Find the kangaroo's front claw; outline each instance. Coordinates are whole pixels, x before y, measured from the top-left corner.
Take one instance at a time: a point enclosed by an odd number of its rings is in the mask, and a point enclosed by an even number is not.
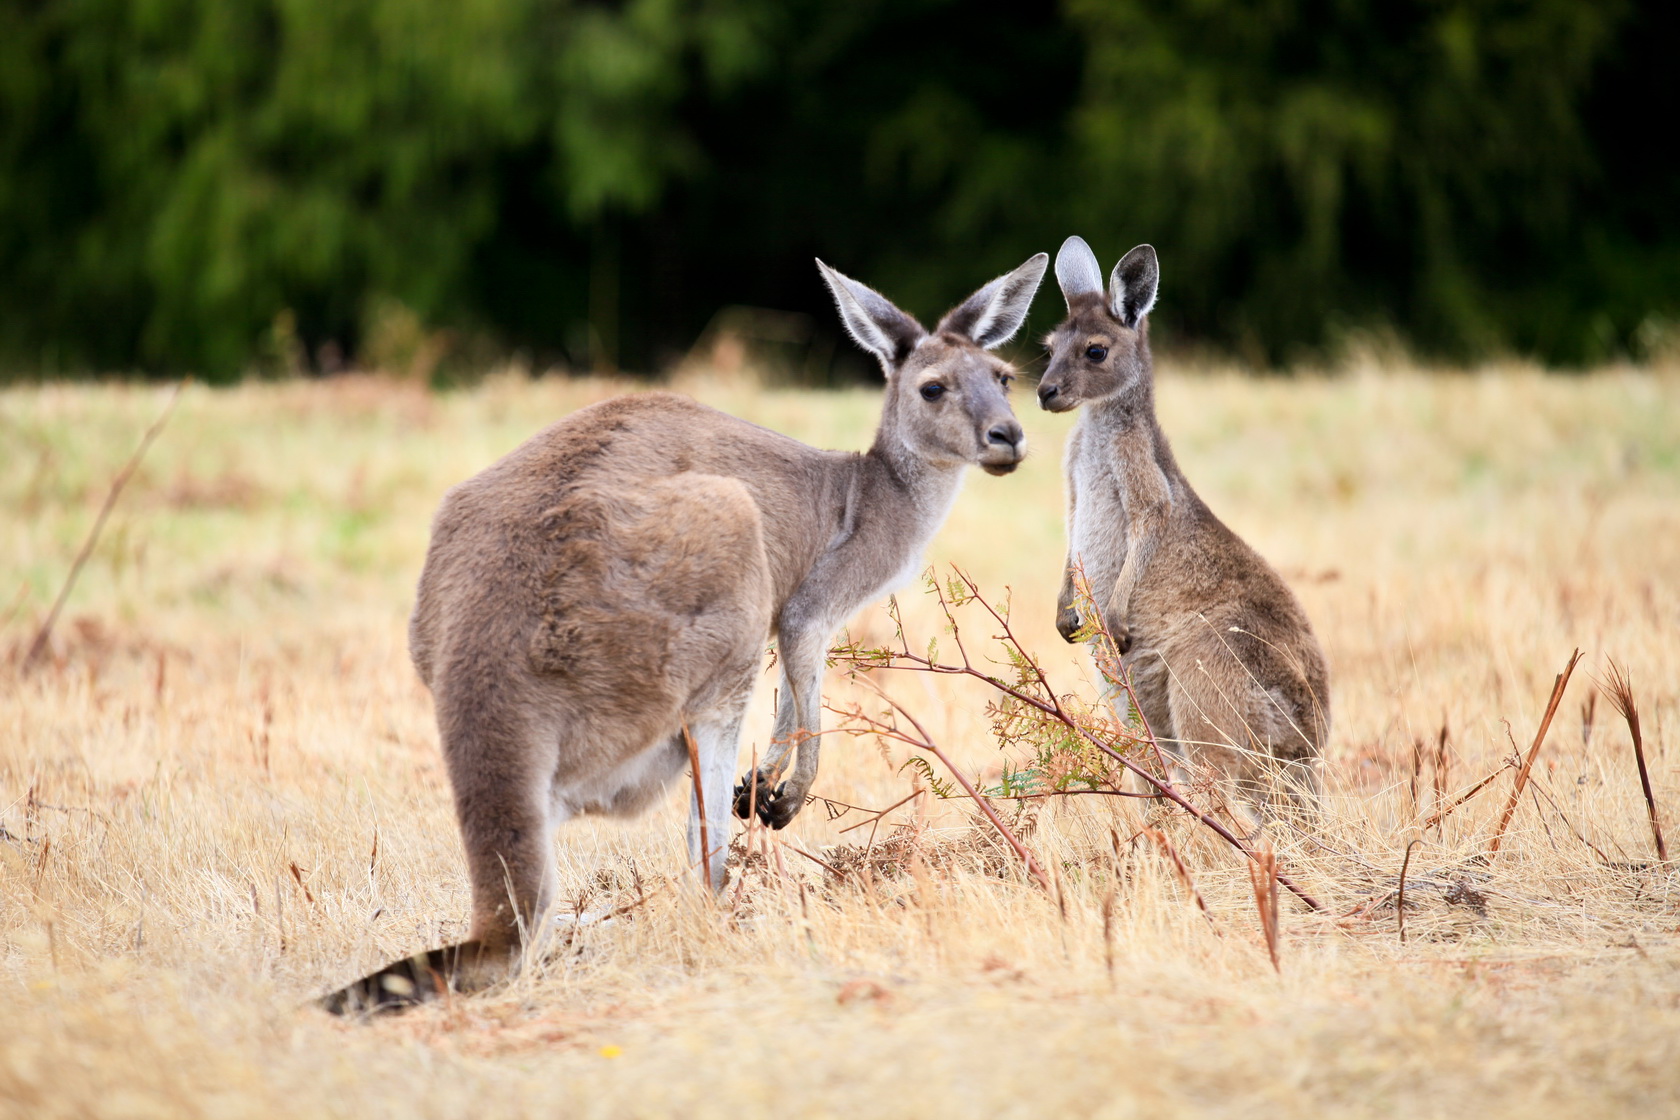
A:
[[[785,790],[785,782],[777,786],[772,790],[762,776],[755,772],[743,778],[735,787],[733,809],[736,816],[744,820],[750,819],[755,813],[766,824],[778,828],[782,826],[773,824],[768,808]]]
[[[805,799],[803,794],[789,792],[785,782],[777,786],[768,797],[761,797],[758,806],[758,814],[763,823],[772,829],[781,830],[803,809]]]

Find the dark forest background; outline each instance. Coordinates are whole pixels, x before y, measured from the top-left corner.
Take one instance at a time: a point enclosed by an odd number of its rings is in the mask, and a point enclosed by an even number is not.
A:
[[[0,370],[30,376],[118,369],[229,378],[252,370],[336,368],[405,330],[461,354],[524,352],[534,363],[652,371],[687,350],[725,306],[799,313],[832,332],[815,254],[929,318],[989,277],[1079,231],[1109,264],[1135,242],[1154,242],[1164,265],[1157,335],[1268,366],[1321,356],[1370,331],[1447,362],[1515,352],[1563,367],[1651,355],[1680,333],[1680,155],[1676,145],[1678,6],[1645,0],[1069,0],[992,6],[951,0],[628,0],[0,0]],[[797,344],[798,315],[764,319]],[[1042,326],[1060,305],[1046,292]]]

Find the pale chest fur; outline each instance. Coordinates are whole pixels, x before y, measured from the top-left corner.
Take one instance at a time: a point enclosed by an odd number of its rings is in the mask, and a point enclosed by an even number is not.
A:
[[[1121,464],[1105,452],[1105,441],[1089,420],[1090,413],[1081,413],[1068,440],[1064,476],[1070,491],[1070,522],[1068,528],[1070,559],[1083,566],[1088,580],[1099,597],[1116,579],[1125,554],[1127,522],[1124,478],[1120,476]]]
[[[925,498],[925,505],[917,510],[918,522],[917,530],[911,537],[905,554],[896,568],[864,602],[873,602],[911,584],[921,575],[925,565],[925,552],[938,530],[947,519],[962,489],[963,475],[958,474],[945,489],[931,493]]]

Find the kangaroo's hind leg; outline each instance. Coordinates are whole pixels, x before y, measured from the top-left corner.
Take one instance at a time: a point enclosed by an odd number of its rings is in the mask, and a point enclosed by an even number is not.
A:
[[[1188,755],[1209,764],[1230,783],[1253,826],[1273,816],[1280,803],[1308,809],[1315,803],[1318,786],[1311,745],[1304,738],[1292,707],[1278,689],[1264,684],[1276,669],[1262,650],[1231,645],[1216,636],[1194,642],[1170,669],[1169,702],[1175,727]]]
[[[733,779],[737,761],[740,733],[744,712],[738,709],[732,713],[727,711],[699,719],[690,729],[699,762],[696,794],[691,794],[691,811],[688,833],[689,862],[696,869],[703,868],[702,875],[713,890],[722,890],[726,881],[726,864],[732,825]]]
[[[437,691],[438,720],[467,858],[472,892],[472,919],[468,938],[463,942],[403,958],[321,999],[321,1006],[335,1013],[389,1011],[435,998],[448,989],[473,990],[509,976],[554,894],[555,880],[550,841],[555,820],[549,795],[556,740],[527,720],[507,714],[512,705],[501,704],[509,685],[469,675],[460,690],[441,680]],[[460,702],[463,692],[471,695],[471,702]]]

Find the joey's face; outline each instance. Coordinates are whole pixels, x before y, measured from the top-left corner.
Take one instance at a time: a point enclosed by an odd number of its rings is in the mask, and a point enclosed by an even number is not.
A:
[[[1025,435],[1009,404],[1008,387],[1015,377],[1013,368],[964,336],[942,330],[922,338],[892,379],[897,418],[904,442],[928,461],[944,465],[976,464],[995,476],[1012,472],[1026,454]]]
[[[1068,411],[1086,403],[1120,395],[1136,385],[1146,372],[1140,354],[1141,332],[1124,326],[1107,312],[1099,296],[1082,297],[1064,321],[1045,338],[1050,360],[1037,390],[1040,406],[1051,412]]]
[[[1069,310],[1066,318],[1045,340],[1050,352],[1048,365],[1037,392],[1042,408],[1059,413],[1086,403],[1122,396],[1145,384],[1150,375],[1145,319],[1155,302],[1160,270],[1154,248],[1147,244],[1134,247],[1116,264],[1105,286],[1095,253],[1081,237],[1069,236],[1058,253],[1055,272]]]

